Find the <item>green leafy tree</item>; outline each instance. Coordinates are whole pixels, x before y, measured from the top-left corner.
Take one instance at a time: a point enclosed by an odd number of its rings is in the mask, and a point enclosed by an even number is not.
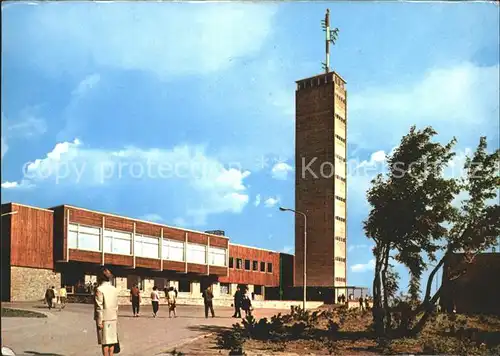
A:
[[[487,201],[494,198],[499,185],[498,169],[499,153],[488,154],[486,150],[486,139],[482,137],[474,156],[466,161],[465,168],[467,173],[465,179],[443,178],[443,171],[455,155],[452,151],[455,139],[444,146],[431,140],[437,134],[430,126],[420,131],[412,127],[408,135],[403,137],[400,144],[387,159],[388,165],[388,173],[375,178],[367,195],[372,208],[364,227],[367,236],[374,240],[375,272],[373,287],[374,295],[374,307],[373,312],[375,329],[379,332],[383,331],[384,319],[386,329],[390,329],[391,319],[387,289],[389,269],[389,260],[393,258],[408,268],[410,275],[410,296],[416,304],[415,313],[425,312],[423,316],[412,330],[417,333],[425,323],[440,294],[440,290],[431,296],[431,287],[434,276],[450,255],[459,251],[465,251],[464,257],[470,262],[470,257],[491,245],[499,232],[499,205],[488,205]],[[418,291],[422,273],[429,268],[429,262],[434,262],[435,266],[428,279],[425,294],[422,302],[418,302]],[[465,200],[460,210],[452,205],[454,199],[460,192],[467,192],[470,198]],[[443,255],[438,262],[438,253]]]

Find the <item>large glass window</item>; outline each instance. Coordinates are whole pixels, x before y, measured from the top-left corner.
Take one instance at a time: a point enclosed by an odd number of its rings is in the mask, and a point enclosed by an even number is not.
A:
[[[180,280],[179,283],[179,288],[178,292],[182,292],[189,293],[191,292],[191,284],[189,280]]]
[[[227,249],[210,247],[209,250],[209,263],[210,265],[221,266],[226,266],[226,250]]]
[[[150,237],[143,235],[136,235],[135,238],[134,251],[136,256],[149,258],[153,258],[158,259],[159,257],[159,239],[154,237]]]
[[[175,261],[184,261],[184,243],[182,242],[171,240],[163,240],[163,244],[162,249],[163,259]]]
[[[201,264],[205,264],[207,263],[206,258],[206,246],[197,244],[192,244],[188,243],[187,246],[187,261],[193,263]]]
[[[84,250],[95,251],[100,251],[100,228],[94,227],[84,226],[76,224],[69,224],[68,239],[68,243],[70,248],[80,249]]]
[[[108,253],[120,254],[125,255],[131,255],[131,243],[132,237],[131,233],[124,232],[108,229],[104,229],[104,251]]]

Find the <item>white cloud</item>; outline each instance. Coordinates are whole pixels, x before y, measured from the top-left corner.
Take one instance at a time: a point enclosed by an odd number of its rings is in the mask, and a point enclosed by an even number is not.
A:
[[[110,151],[87,148],[80,140],[76,139],[72,142],[60,142],[45,157],[25,164],[23,168],[24,176],[20,182],[5,182],[11,189],[37,185],[43,187],[50,183],[53,189],[68,187],[73,190],[75,186],[90,187],[106,186],[115,188],[122,185],[143,184],[143,189],[157,182],[160,188],[155,193],[159,201],[163,199],[164,189],[180,190],[186,194],[180,201],[185,205],[185,219],[191,219],[193,225],[203,225],[208,215],[226,212],[240,213],[249,201],[245,180],[251,172],[224,166],[221,162],[206,155],[204,147],[198,146],[177,146],[171,149],[142,149],[131,147],[116,151]]]
[[[286,180],[289,172],[293,171],[293,167],[284,162],[280,162],[275,164],[272,168],[271,172],[274,179],[282,180]]]
[[[93,74],[84,78],[77,86],[74,90],[73,89],[72,95],[76,96],[80,96],[84,95],[95,86],[98,84],[101,78],[99,74]]]
[[[364,272],[373,270],[375,266],[375,259],[372,259],[367,262],[368,263],[362,264],[355,264],[351,266],[351,271],[356,273],[359,272]]]
[[[393,84],[385,84],[378,87],[368,88],[361,92],[351,93],[349,104],[350,123],[349,130],[350,141],[365,148],[375,150],[388,145],[395,146],[408,131],[410,126],[414,124],[419,126],[432,125],[439,133],[448,135],[447,139],[454,135],[463,140],[471,137],[475,140],[482,134],[494,134],[498,132],[499,102],[499,66],[476,66],[470,63],[465,63],[461,65],[448,68],[435,68],[426,73],[418,81]]]
[[[1,188],[5,189],[9,189],[18,187],[19,186],[18,182],[12,182],[6,181],[1,184]]]
[[[153,213],[149,213],[151,214],[147,214],[140,217],[141,220],[149,221],[154,222],[159,222],[163,221],[163,219],[159,214]]]
[[[259,194],[257,194],[255,200],[254,204],[255,206],[259,206],[261,202],[261,195]]]
[[[79,4],[45,4],[36,8],[23,17],[13,16],[8,12],[4,15],[5,27],[17,35],[5,37],[5,51],[15,50],[21,53],[30,53],[33,63],[55,74],[69,70],[74,73],[75,67],[85,67],[89,59],[99,66],[152,72],[167,79],[173,75],[204,74],[220,70],[230,66],[240,57],[257,54],[272,29],[272,21],[277,7],[270,4],[169,4],[153,3],[148,6],[132,3],[83,3]]]
[[[279,198],[276,198],[270,197],[264,201],[264,206],[270,208],[276,206],[279,202]]]

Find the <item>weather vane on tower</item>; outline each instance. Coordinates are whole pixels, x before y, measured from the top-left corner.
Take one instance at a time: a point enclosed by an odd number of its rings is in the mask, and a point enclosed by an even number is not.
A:
[[[326,11],[325,18],[322,22],[322,28],[326,35],[326,62],[322,63],[324,71],[329,74],[330,68],[330,43],[334,45],[338,37],[339,28],[330,29],[330,12],[328,8]]]

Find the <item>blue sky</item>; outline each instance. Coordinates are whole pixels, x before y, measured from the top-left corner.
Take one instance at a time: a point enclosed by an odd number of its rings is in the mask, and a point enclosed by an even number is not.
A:
[[[460,155],[476,145],[480,135],[487,135],[492,148],[498,147],[499,87],[498,6],[485,3],[288,3],[72,3],[2,4],[3,41],[2,68],[2,200],[46,207],[64,203],[201,230],[224,229],[233,242],[290,252],[294,245],[293,215],[277,212],[277,205],[294,207],[294,118],[295,80],[321,73],[324,45],[320,22],[329,7],[333,25],[340,28],[339,38],[332,51],[332,67],[348,81],[348,156],[351,161],[348,194],[348,284],[371,285],[371,242],[364,237],[361,225],[369,210],[364,196],[372,176],[382,169],[384,153],[390,152],[412,125],[434,125],[443,141],[457,135]]]

